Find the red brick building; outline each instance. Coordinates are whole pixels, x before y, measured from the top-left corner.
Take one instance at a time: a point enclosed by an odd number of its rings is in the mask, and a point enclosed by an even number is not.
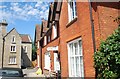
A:
[[[43,33],[45,34],[41,37],[40,42],[42,61],[42,70],[44,71],[48,70],[49,71],[56,71],[60,70],[61,72],[61,76],[64,77],[95,77],[94,60],[93,58],[94,54],[95,51],[98,50],[99,45],[101,40],[105,40],[117,27],[118,26],[116,22],[114,22],[114,20],[118,15],[119,17],[120,3],[118,2],[75,2],[74,0],[71,2],[66,1],[64,2],[53,2],[55,3],[50,5],[48,19],[47,28],[49,28],[45,33],[41,31],[41,35]]]
[[[41,27],[41,26],[37,24],[35,28],[35,35],[34,42],[36,43],[34,43],[37,49],[36,50],[37,55],[37,59],[36,63],[35,63],[37,67],[41,67],[40,64],[40,44],[39,43],[40,39]]]
[[[36,67],[40,67],[41,69],[42,65],[42,53],[41,55],[42,50],[41,52],[42,49],[40,45],[40,41],[42,37],[43,35],[44,37],[44,35],[48,29],[47,26],[47,21],[45,20],[43,20],[41,25],[37,24],[35,28],[35,34],[34,43],[36,47],[37,59],[36,63]],[[43,28],[43,26],[44,26],[44,27]]]

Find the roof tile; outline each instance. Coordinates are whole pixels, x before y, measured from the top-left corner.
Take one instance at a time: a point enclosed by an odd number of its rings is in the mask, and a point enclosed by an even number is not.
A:
[[[22,38],[22,42],[28,42],[26,43],[31,42],[32,42],[29,36],[29,35],[24,34],[20,34],[21,38]]]

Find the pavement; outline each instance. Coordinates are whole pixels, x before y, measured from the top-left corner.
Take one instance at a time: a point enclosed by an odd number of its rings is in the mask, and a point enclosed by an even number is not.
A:
[[[45,77],[45,75],[44,74],[38,75],[35,73],[29,73],[29,75],[28,73],[26,77]]]
[[[44,74],[39,75],[35,73],[37,72],[35,71],[39,70],[36,68],[32,68],[34,69],[23,69],[23,74],[26,74],[25,77],[45,77]]]
[[[38,75],[40,74],[36,74],[36,70],[37,72],[38,68],[32,68],[30,69],[23,69],[23,74],[27,74],[23,77],[44,77],[48,78],[51,77],[55,77],[55,75],[54,74],[50,72],[42,74]]]

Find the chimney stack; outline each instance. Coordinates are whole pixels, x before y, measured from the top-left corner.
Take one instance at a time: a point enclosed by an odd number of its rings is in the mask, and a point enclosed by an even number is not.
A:
[[[6,27],[8,24],[4,18],[0,24],[0,30],[2,34],[2,36],[5,36],[7,34]]]

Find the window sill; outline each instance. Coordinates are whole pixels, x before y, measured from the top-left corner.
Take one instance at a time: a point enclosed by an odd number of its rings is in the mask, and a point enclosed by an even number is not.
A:
[[[27,54],[27,52],[24,53]]]
[[[75,18],[68,23],[67,22],[66,27],[68,27],[75,22],[76,22],[78,17],[76,16]]]
[[[12,42],[12,44],[16,44],[16,42]]]
[[[45,70],[50,70],[50,68],[48,68],[44,67]]]
[[[18,65],[16,63],[14,64],[12,63],[8,63],[8,65]]]
[[[16,51],[10,51],[10,53],[16,53]]]

